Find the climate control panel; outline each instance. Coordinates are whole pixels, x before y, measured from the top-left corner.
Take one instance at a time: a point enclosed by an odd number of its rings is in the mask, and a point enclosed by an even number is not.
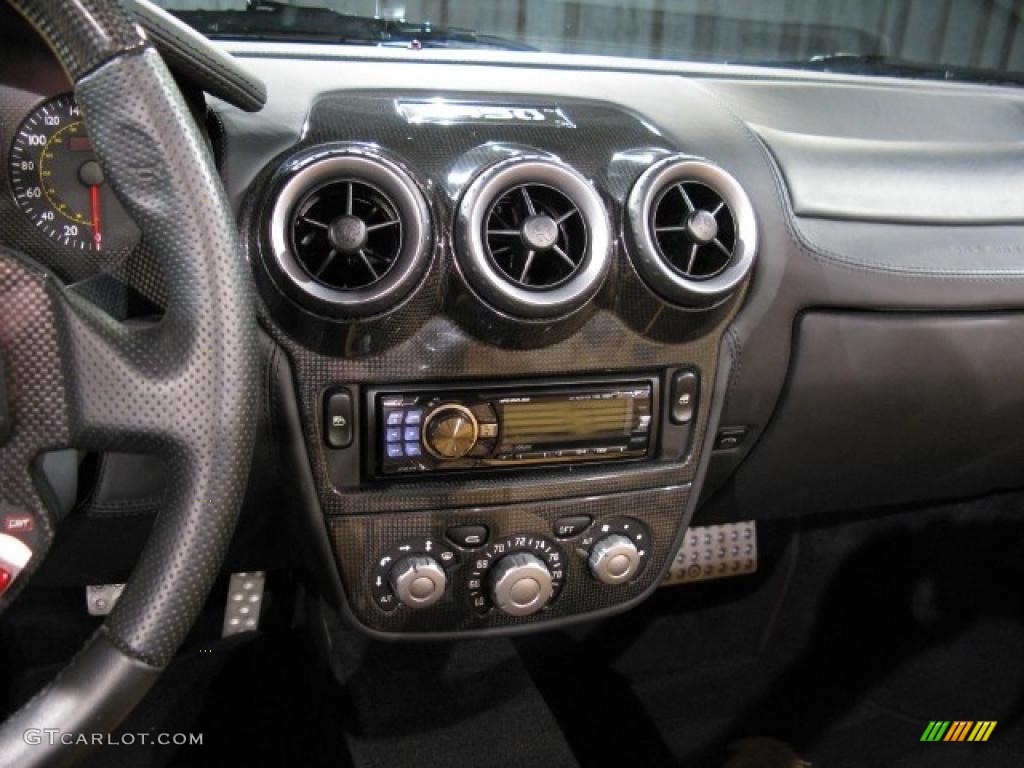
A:
[[[635,518],[617,517],[600,520],[583,514],[556,520],[550,533],[516,532],[491,536],[487,525],[460,525],[450,527],[445,537],[418,537],[393,545],[375,559],[371,579],[374,602],[382,613],[402,612],[426,615],[432,610],[457,608],[468,617],[485,617],[491,614],[520,618],[538,615],[556,603],[571,574],[575,573],[576,589],[592,590],[597,601],[603,591],[632,583],[646,570],[651,551],[649,529]]]
[[[535,625],[555,626],[569,619],[603,616],[645,597],[660,584],[662,571],[670,564],[685,530],[689,484],[615,493],[556,498],[539,497],[526,501],[432,508],[383,514],[374,512],[327,516],[327,531],[339,570],[349,617],[373,633],[398,639],[431,639]],[[395,503],[416,504],[421,496],[420,486],[394,486]],[[487,478],[494,499],[507,489]]]

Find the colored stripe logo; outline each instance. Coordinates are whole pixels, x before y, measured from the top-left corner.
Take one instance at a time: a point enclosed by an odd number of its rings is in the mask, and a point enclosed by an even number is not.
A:
[[[981,742],[988,741],[998,721],[930,721],[919,741],[926,742],[936,742],[940,741],[953,742]]]

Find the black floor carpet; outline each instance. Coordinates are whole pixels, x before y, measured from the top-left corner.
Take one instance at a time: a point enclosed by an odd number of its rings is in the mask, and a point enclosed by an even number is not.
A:
[[[605,734],[616,728],[617,702],[625,705],[628,731],[638,735],[630,747],[640,764],[723,765],[730,745],[741,738],[770,737],[787,744],[814,766],[1018,766],[1024,763],[1024,594],[1024,508],[1019,497],[998,497],[974,503],[858,521],[839,519],[804,530],[792,539],[776,567],[750,592],[739,582],[664,589],[642,608],[586,631],[530,638],[518,643],[540,688],[564,723],[585,723],[569,735],[582,764],[603,765],[608,753],[585,734],[596,723]],[[920,743],[920,738],[929,720],[996,720],[999,724],[986,744]]]

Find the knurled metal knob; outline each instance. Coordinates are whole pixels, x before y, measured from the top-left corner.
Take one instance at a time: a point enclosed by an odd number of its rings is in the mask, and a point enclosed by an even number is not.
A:
[[[592,546],[588,562],[592,575],[602,583],[612,585],[625,583],[632,579],[638,571],[641,559],[635,544],[627,537],[621,534],[611,534],[601,539]]]
[[[497,607],[506,614],[514,616],[524,616],[532,614],[542,609],[553,596],[553,588],[551,574],[546,565],[536,556],[527,552],[517,552],[503,557],[493,567],[489,576],[492,600]]]
[[[445,592],[447,578],[444,569],[434,558],[424,555],[411,555],[398,561],[389,573],[389,580],[394,594],[401,603],[411,608],[425,608],[437,602]]]

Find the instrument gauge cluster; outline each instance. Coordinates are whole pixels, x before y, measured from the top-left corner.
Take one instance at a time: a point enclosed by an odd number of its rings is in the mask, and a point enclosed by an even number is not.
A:
[[[8,170],[11,190],[17,205],[43,235],[70,249],[94,252],[122,250],[133,245],[139,238],[138,230],[112,191],[97,160],[82,116],[72,94],[68,93],[42,103],[27,116],[16,130],[9,153]]]

